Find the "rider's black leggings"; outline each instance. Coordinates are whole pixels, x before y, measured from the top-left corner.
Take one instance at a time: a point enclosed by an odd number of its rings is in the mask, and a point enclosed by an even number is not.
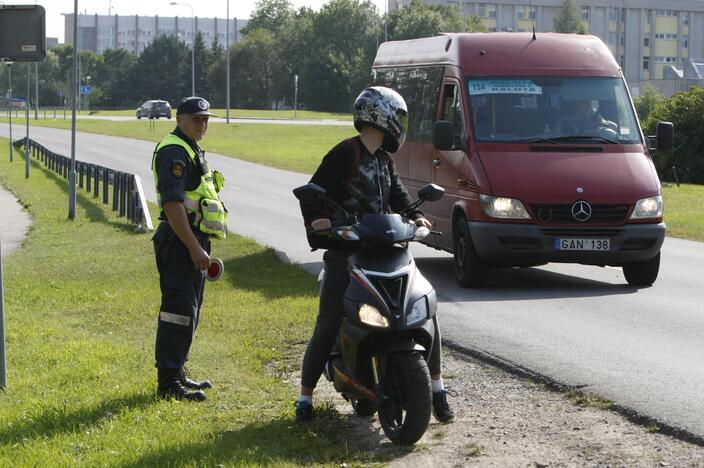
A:
[[[319,310],[315,328],[304,355],[302,370],[301,385],[305,387],[314,388],[322,373],[324,365],[335,342],[344,313],[343,297],[349,281],[347,265],[348,252],[334,251],[327,250],[324,255],[325,273],[320,299]],[[428,365],[431,375],[441,374],[441,340],[437,315],[434,317],[435,335]]]

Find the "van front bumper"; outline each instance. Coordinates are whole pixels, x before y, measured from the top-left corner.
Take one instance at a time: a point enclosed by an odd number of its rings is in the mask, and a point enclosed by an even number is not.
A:
[[[477,254],[485,260],[495,264],[509,266],[524,266],[542,264],[549,262],[620,266],[626,263],[642,261],[653,258],[660,250],[664,240],[666,229],[665,223],[651,224],[637,224],[603,227],[585,227],[581,226],[551,227],[522,224],[467,222]],[[580,250],[558,250],[555,245],[556,239],[609,239],[610,245],[608,251]]]

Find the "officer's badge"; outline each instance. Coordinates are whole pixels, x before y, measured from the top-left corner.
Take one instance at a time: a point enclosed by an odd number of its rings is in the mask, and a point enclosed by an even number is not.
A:
[[[183,175],[185,168],[185,164],[182,160],[174,159],[172,162],[171,169],[172,175],[177,178],[181,178]]]

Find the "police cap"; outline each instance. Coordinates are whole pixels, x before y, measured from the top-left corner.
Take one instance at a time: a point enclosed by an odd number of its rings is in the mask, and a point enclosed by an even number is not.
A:
[[[203,115],[212,116],[216,115],[209,112],[210,105],[208,101],[200,97],[193,96],[182,99],[178,106],[177,111],[177,115],[182,114]]]

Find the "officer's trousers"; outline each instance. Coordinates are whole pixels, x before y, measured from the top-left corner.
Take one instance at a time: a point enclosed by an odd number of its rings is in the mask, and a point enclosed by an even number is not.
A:
[[[157,368],[174,369],[181,369],[187,360],[192,340],[200,318],[200,310],[203,300],[205,278],[201,271],[196,269],[185,246],[167,222],[161,222],[153,238],[157,267],[160,277],[161,303],[157,328],[155,354]],[[196,236],[203,249],[210,254],[210,241],[207,235],[196,231]]]

